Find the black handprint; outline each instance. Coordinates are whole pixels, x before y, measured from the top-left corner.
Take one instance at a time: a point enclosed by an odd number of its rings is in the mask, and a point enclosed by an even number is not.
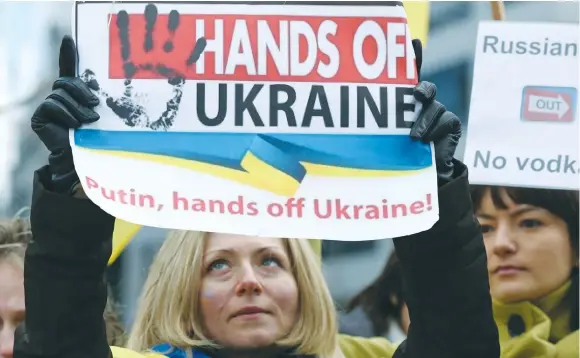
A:
[[[125,89],[123,95],[119,98],[114,98],[110,96],[101,88],[93,71],[88,69],[81,75],[81,79],[88,84],[90,88],[106,98],[105,103],[116,115],[122,119],[127,126],[147,128],[154,130],[168,130],[173,124],[179,109],[183,93],[183,87],[185,83],[185,76],[177,71],[161,63],[153,63],[137,64],[131,61],[131,51],[129,14],[123,10],[117,14],[116,24],[121,46],[121,54],[125,79],[124,85]],[[134,76],[141,71],[148,71],[158,74],[167,79],[172,88],[172,97],[166,102],[166,108],[157,120],[152,120],[143,106],[139,104],[139,96],[134,94],[132,83]],[[155,30],[158,14],[157,7],[153,4],[148,4],[145,9],[144,14],[146,31],[143,46],[145,53],[151,52],[155,46],[153,34]],[[174,48],[173,39],[180,22],[180,14],[175,9],[169,13],[168,23],[169,37],[163,45],[163,51],[170,54]],[[207,45],[207,41],[203,37],[197,40],[189,56],[185,61],[187,67],[197,62]]]

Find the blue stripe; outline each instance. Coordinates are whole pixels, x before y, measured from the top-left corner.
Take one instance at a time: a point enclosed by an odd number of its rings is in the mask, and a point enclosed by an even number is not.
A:
[[[240,170],[241,160],[248,151],[276,167],[276,156],[290,157],[297,161],[349,168],[379,170],[414,170],[426,168],[432,165],[430,145],[412,140],[408,135],[367,135],[285,134],[223,133],[165,132],[134,132],[81,129],[74,132],[76,145],[90,149],[132,152],[166,156],[198,161]],[[282,167],[289,166],[287,158],[279,163]],[[300,176],[296,168],[285,168]]]
[[[306,175],[306,169],[288,152],[284,152],[284,148],[277,146],[275,142],[271,141],[267,136],[257,135],[254,142],[249,149],[258,158],[269,165],[292,177],[300,183]]]
[[[172,358],[187,358],[186,351],[178,348],[175,348],[168,344],[160,344],[152,347],[151,350],[157,353],[163,354],[167,357]],[[211,358],[205,354],[201,352],[196,351],[192,351],[193,353],[193,358]]]

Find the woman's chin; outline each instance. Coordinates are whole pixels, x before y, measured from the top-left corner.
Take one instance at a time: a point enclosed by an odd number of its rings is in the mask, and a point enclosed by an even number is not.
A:
[[[273,331],[265,328],[256,328],[252,329],[248,329],[237,333],[235,338],[234,336],[229,345],[243,349],[254,349],[259,348],[268,347],[272,345],[276,342],[277,338]]]
[[[504,283],[492,289],[492,297],[500,302],[508,304],[535,299],[539,294],[536,289],[532,286],[532,287],[524,282],[512,282],[508,283]]]

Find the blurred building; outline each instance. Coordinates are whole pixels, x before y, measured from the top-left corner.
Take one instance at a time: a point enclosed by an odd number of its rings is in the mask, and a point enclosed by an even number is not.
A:
[[[491,11],[489,2],[456,1],[452,2],[431,2],[431,29],[429,41],[424,52],[423,79],[436,83],[438,87],[438,100],[467,123],[470,98],[473,61],[478,21],[491,19]],[[375,278],[383,267],[392,247],[391,240],[369,242],[342,242],[328,241],[323,244],[324,272],[334,298],[341,305]],[[142,230],[113,268],[111,275],[116,291],[126,309],[126,321],[131,322],[134,308],[134,303],[146,274],[145,270],[163,239],[165,230],[148,228]],[[35,106],[41,99],[40,95],[31,101],[27,114],[23,115],[19,124],[22,134],[18,145],[19,157],[18,164],[13,168],[11,178],[13,194],[6,213],[14,213],[17,209],[30,203],[32,171],[46,161],[46,153],[29,129],[29,117]],[[579,23],[579,9],[578,2],[539,2],[507,1],[506,6],[507,20],[513,21],[570,22]],[[70,5],[53,10],[54,16],[62,16],[56,23],[61,25],[54,27],[49,54],[38,57],[48,61],[55,60],[60,36],[69,30]],[[463,144],[461,142],[458,157],[463,156]],[[54,72],[47,78],[54,78]],[[56,62],[52,66],[56,70]]]

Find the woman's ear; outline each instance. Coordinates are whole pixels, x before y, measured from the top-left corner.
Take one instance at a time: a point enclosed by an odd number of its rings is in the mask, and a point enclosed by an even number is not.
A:
[[[414,39],[413,41],[412,39],[412,44],[414,51],[416,60],[416,64],[418,77],[418,81],[420,81],[421,75],[420,75],[422,64],[422,44],[420,40],[421,39]]]

